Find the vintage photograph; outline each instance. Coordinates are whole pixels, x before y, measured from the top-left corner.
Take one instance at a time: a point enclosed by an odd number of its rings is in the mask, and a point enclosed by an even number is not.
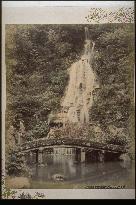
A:
[[[5,24],[5,57],[6,79],[6,98],[5,121],[5,154],[4,159],[5,165],[4,183],[7,189],[11,190],[22,189],[26,190],[49,189],[135,189],[135,124],[134,81],[135,60],[134,39],[135,35],[133,18],[134,12],[130,7],[126,9],[120,8],[117,13],[109,13],[110,17],[106,23],[99,23],[99,20],[106,16],[102,9],[95,9],[89,11],[85,16],[86,24],[11,24]],[[23,191],[19,198],[31,198],[29,192],[26,196]],[[91,23],[92,19],[98,20],[98,23]]]
[[[89,185],[107,185],[111,184],[111,186],[124,185],[128,188],[133,188],[134,184],[133,171],[133,151],[134,127],[133,112],[134,114],[133,99],[134,53],[134,28],[133,24],[106,24],[104,25],[6,25],[6,68],[7,98],[6,121],[6,161],[7,183],[10,187],[23,188],[85,188]]]

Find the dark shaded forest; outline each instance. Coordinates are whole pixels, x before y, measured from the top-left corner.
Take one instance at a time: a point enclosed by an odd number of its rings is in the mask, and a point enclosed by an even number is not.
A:
[[[60,108],[60,101],[64,93],[69,78],[67,69],[69,68],[71,64],[79,59],[82,54],[85,36],[84,35],[84,29],[85,25],[6,25],[6,85],[7,98],[6,121],[6,132],[12,124],[17,129],[19,129],[19,123],[20,119],[23,120],[29,139],[32,136],[42,137],[47,135],[49,128],[47,123],[49,112],[61,109]],[[134,24],[101,24],[99,25],[87,25],[89,29],[90,37],[95,43],[95,55],[93,63],[93,68],[100,84],[100,89],[93,106],[90,111],[90,119],[97,124],[98,123],[102,128],[108,132],[108,127],[111,125],[115,127],[123,129],[123,135],[117,136],[117,138],[123,136],[129,140],[133,145],[134,133],[134,55]]]

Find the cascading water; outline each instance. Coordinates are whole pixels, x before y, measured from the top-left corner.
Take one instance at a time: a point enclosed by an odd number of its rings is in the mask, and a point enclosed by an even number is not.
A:
[[[91,107],[93,103],[93,92],[97,87],[98,89],[98,83],[97,85],[95,75],[92,68],[92,59],[93,59],[95,43],[90,40],[89,37],[89,32],[87,27],[85,27],[85,36],[84,53],[79,61],[75,63],[70,67],[69,72],[69,77],[70,77],[67,89],[66,90],[64,98],[63,97],[61,105],[62,107],[63,123],[65,124],[67,121],[72,122],[76,122],[85,123],[89,122],[89,110]]]

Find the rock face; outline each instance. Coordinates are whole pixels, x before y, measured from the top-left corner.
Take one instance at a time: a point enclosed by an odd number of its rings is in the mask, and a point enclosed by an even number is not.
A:
[[[93,103],[93,97],[95,89],[99,88],[99,87],[96,81],[95,73],[93,72],[92,65],[92,61],[94,53],[94,49],[95,43],[88,39],[89,37],[88,30],[89,29],[85,28],[85,36],[86,36],[84,48],[84,53],[80,60],[72,65],[69,70],[69,81],[68,86],[66,90],[64,98],[63,97],[61,105],[62,107],[62,113],[63,123],[66,123],[67,121],[72,122],[78,122],[85,123],[89,122],[89,110],[91,107]]]

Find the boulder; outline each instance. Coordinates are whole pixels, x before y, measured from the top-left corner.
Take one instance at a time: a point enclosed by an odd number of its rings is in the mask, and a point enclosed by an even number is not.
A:
[[[123,154],[120,156],[120,160],[127,162],[130,162],[131,160],[128,154],[126,153],[127,154]]]
[[[54,174],[52,177],[53,180],[56,181],[64,181],[65,178],[64,175],[58,174]]]
[[[122,154],[120,157],[121,162],[120,165],[124,168],[130,168],[131,166],[131,160],[128,154],[126,153],[127,154]]]

